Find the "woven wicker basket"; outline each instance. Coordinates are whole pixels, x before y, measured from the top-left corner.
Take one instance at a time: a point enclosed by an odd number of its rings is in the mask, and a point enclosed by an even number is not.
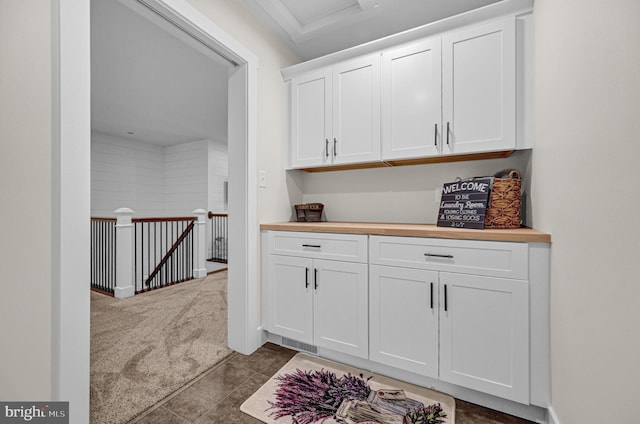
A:
[[[521,181],[520,173],[516,170],[510,170],[497,173],[493,185],[490,197],[490,202],[485,217],[485,228],[492,229],[512,229],[521,227]],[[498,178],[506,174],[509,178]]]

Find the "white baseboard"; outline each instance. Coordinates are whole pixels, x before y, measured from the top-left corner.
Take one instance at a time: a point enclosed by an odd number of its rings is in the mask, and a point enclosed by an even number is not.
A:
[[[555,413],[555,412],[551,406],[547,409],[547,420],[548,424],[560,424],[560,422]]]

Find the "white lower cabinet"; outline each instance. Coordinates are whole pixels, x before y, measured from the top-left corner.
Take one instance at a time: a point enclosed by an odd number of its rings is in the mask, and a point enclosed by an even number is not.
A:
[[[545,305],[540,285],[546,285],[546,278],[530,272],[529,267],[548,269],[545,261],[530,260],[529,244],[525,243],[452,240],[428,238],[334,234],[291,233],[272,231],[268,233],[267,280],[267,330],[273,334],[365,359],[380,364],[524,404],[545,404],[532,401],[536,391],[545,390],[534,374],[547,373],[547,367],[532,362],[531,351],[544,355],[546,351],[539,346],[548,335],[535,323],[530,321],[530,311]]]
[[[274,254],[268,256],[268,317],[267,328],[270,332],[302,342],[363,358],[368,357],[368,267],[366,262],[353,262]],[[330,251],[331,246],[335,246],[335,239],[321,239],[317,238],[310,239],[299,238],[301,249],[300,255],[313,256],[313,250],[319,256],[336,254]]]
[[[440,273],[441,306],[440,311],[440,379],[455,384],[523,403],[529,403],[529,314],[528,281],[514,280],[462,274]]]
[[[505,275],[527,275],[526,246],[520,243],[484,242],[372,236],[370,240],[370,360],[504,398],[524,403],[529,403],[529,285],[527,280],[501,278]]]
[[[368,356],[368,287],[367,264],[319,260],[314,260],[314,333],[314,345],[327,348],[364,358]]]
[[[528,283],[524,281],[396,267],[370,265],[370,359],[383,364],[524,403],[528,402],[529,362]]]
[[[268,272],[269,286],[268,296],[269,300],[269,331],[305,343],[313,343],[313,289],[309,274],[313,267],[313,260],[306,258],[274,255],[270,255]]]
[[[419,374],[438,378],[438,273],[433,271],[374,265],[370,265],[370,359],[382,363]]]

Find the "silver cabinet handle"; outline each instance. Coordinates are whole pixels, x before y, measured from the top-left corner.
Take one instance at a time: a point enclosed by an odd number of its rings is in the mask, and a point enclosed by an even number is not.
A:
[[[444,258],[453,259],[454,257],[453,255],[435,254],[425,253],[424,256],[429,257]]]
[[[333,156],[336,157],[337,155],[337,150],[336,148],[337,140],[334,136],[333,142],[334,140],[333,151]]]
[[[328,147],[329,145],[329,141],[327,137],[325,140],[325,156],[328,157],[329,157]]]

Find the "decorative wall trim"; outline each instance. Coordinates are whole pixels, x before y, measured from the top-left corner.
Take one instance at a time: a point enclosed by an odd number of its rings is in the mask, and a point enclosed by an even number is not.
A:
[[[283,69],[282,74],[285,80],[299,74],[367,54],[374,53],[404,43],[439,34],[452,29],[488,20],[496,19],[501,16],[512,15],[530,11],[533,6],[533,0],[504,0],[493,4],[408,30],[337,52],[294,65]]]

